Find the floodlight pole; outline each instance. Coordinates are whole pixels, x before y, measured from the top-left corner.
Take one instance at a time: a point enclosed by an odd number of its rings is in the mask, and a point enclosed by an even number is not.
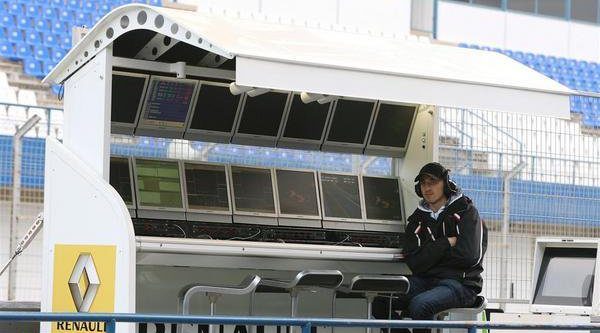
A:
[[[12,189],[12,198],[11,221],[9,235],[9,251],[13,252],[19,240],[18,237],[17,227],[20,203],[21,189],[22,140],[25,134],[35,126],[41,119],[38,115],[33,115],[20,127],[18,129],[14,136],[13,143],[13,166]],[[9,270],[8,279],[8,300],[14,300],[16,292],[16,265],[11,265]]]
[[[500,299],[505,302],[500,304],[500,306],[504,311],[505,308],[506,301],[508,298],[507,288],[508,272],[508,238],[510,214],[510,182],[521,170],[525,168],[527,164],[525,162],[521,162],[503,177],[503,212],[502,235],[502,248],[501,266],[500,295]]]

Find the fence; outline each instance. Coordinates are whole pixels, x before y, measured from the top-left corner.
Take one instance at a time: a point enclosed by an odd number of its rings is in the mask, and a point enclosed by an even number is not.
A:
[[[468,196],[472,197],[491,230],[485,264],[485,295],[492,301],[524,302],[530,297],[534,238],[540,236],[600,237],[600,130],[584,126],[576,114],[569,120],[475,110],[440,108],[439,138],[440,144],[439,151],[440,161],[452,170],[452,175]],[[180,140],[113,135],[110,153],[115,155],[161,157],[264,166],[308,168],[319,170],[388,175],[392,174],[392,160],[388,158],[195,142]],[[49,135],[60,138],[62,131],[62,112],[58,110],[0,104],[0,146],[0,263],[8,258],[8,226],[10,219],[12,172],[12,137],[16,126],[21,125],[34,113],[42,116],[37,131],[31,130],[24,139],[22,186],[18,233],[24,232],[37,213],[42,210],[43,190],[44,138]],[[22,301],[39,301],[41,237],[17,260],[18,274],[16,299]],[[7,274],[0,278],[0,301],[7,298]],[[506,239],[502,231],[506,225]]]
[[[310,333],[312,327],[322,326],[327,327],[376,328],[424,328],[441,329],[446,328],[467,329],[469,333],[474,333],[479,329],[550,330],[589,330],[600,329],[600,324],[535,324],[499,323],[464,321],[428,321],[406,320],[370,320],[348,319],[301,318],[247,317],[197,316],[122,314],[104,314],[78,313],[68,314],[64,313],[14,312],[0,312],[0,321],[24,321],[57,322],[61,321],[76,322],[97,322],[104,323],[105,333],[115,333],[116,322],[131,323],[163,323],[219,325],[246,325],[269,326],[300,326],[303,333]]]

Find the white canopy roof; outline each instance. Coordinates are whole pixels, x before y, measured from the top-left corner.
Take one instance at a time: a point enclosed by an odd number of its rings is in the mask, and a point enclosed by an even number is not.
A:
[[[402,40],[382,38],[348,33],[288,25],[281,25],[252,20],[228,18],[201,13],[133,4],[117,8],[102,19],[67,55],[43,81],[51,83],[62,82],[95,54],[122,36],[140,29],[156,33],[230,59],[235,58],[235,78],[238,85],[382,100],[505,111],[563,117],[569,117],[569,89],[549,78],[501,54],[491,52]],[[142,49],[132,57],[143,59],[145,54]]]

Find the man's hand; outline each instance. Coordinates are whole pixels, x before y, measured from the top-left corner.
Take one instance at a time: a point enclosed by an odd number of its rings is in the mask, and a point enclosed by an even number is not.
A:
[[[454,247],[455,246],[457,241],[457,237],[448,237],[448,241],[449,241],[451,247]]]

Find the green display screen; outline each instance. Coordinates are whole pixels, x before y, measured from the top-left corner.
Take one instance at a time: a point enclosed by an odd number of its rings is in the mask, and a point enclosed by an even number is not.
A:
[[[170,208],[183,208],[179,167],[176,162],[137,159],[136,163],[137,187],[139,195],[139,201],[141,206],[163,207]]]

